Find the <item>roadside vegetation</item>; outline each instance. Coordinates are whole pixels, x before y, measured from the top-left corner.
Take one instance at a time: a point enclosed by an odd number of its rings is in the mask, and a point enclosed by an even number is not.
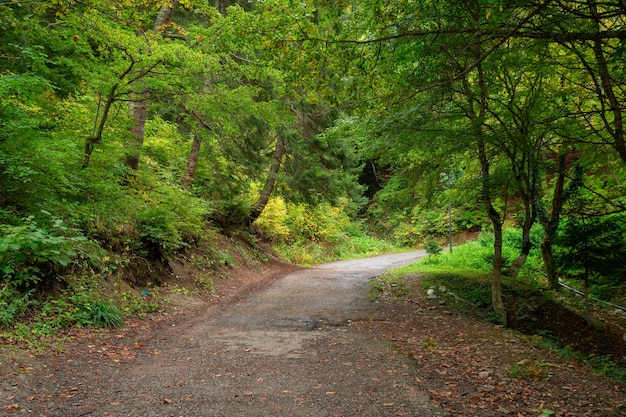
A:
[[[583,363],[595,373],[609,377],[621,383],[626,383],[626,372],[623,366],[624,355],[626,350],[622,323],[626,313],[622,308],[626,303],[622,286],[604,277],[598,277],[588,288],[589,297],[584,297],[584,282],[576,268],[567,269],[568,262],[563,264],[564,278],[561,283],[578,290],[577,294],[563,287],[558,292],[546,290],[546,279],[540,257],[535,248],[517,277],[506,276],[503,280],[503,296],[508,307],[507,325],[529,339],[533,346],[548,350],[568,361]],[[490,269],[492,264],[491,239],[490,234],[481,234],[477,239],[454,247],[452,254],[436,246],[421,262],[397,270],[374,279],[371,284],[371,293],[373,300],[383,295],[410,300],[415,292],[429,295],[433,303],[443,305],[449,310],[500,326],[503,324],[499,316],[493,313]],[[520,230],[506,229],[503,252],[506,259],[513,259],[516,252],[515,246],[519,239]],[[511,377],[539,378],[543,375],[541,367],[528,367],[531,363],[511,368]],[[563,242],[565,246],[556,248],[558,252],[566,252],[569,245]]]
[[[168,293],[194,291],[211,294],[232,268],[266,262],[274,256],[302,265],[425,246],[432,254],[420,268],[471,278],[458,296],[488,310],[489,321],[512,326],[520,313],[506,298],[513,291],[547,294],[536,303],[547,306],[562,282],[580,290],[586,326],[594,324],[593,297],[623,306],[626,250],[625,35],[626,16],[623,1],[589,2],[433,2],[339,1],[156,0],[75,2],[71,0],[17,1],[0,3],[0,95],[0,337],[8,343],[33,342],[74,326],[118,327],[128,318],[159,310]],[[180,263],[194,272],[193,279],[184,281],[174,271]],[[454,253],[443,251],[453,239]]]

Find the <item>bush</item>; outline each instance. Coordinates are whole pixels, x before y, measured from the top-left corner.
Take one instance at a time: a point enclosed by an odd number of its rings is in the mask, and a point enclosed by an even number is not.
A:
[[[87,240],[76,230],[67,228],[60,219],[54,219],[52,227],[43,227],[38,225],[32,216],[20,220],[15,224],[0,224],[0,272],[2,276],[0,280],[18,287],[28,287],[38,283],[44,273],[57,267],[67,266],[76,255],[76,249],[79,243]],[[72,233],[76,236],[65,236],[64,233]]]
[[[429,255],[436,255],[440,254],[442,250],[441,247],[437,241],[433,239],[427,239],[424,244],[424,248]]]
[[[91,324],[99,327],[108,328],[118,328],[124,326],[124,321],[119,310],[115,305],[99,300],[91,303],[83,314],[84,322],[81,324]]]

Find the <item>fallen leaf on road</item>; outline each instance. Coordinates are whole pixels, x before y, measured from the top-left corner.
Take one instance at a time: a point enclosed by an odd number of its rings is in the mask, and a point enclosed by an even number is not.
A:
[[[19,404],[15,403],[13,404],[6,405],[5,404],[4,409],[9,410],[17,410],[19,408]]]

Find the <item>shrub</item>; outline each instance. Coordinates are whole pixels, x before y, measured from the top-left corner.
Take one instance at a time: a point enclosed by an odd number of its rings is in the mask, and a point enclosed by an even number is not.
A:
[[[429,239],[424,242],[424,247],[426,251],[429,255],[436,255],[440,254],[442,250],[441,247],[437,241],[433,239]]]
[[[39,226],[34,220],[34,216],[18,220],[17,224],[0,224],[0,272],[2,276],[0,280],[19,287],[23,286],[28,287],[38,283],[45,272],[56,267],[67,266],[76,255],[75,249],[78,247],[78,243],[87,240],[76,230],[67,228],[60,219],[54,219],[52,227]],[[75,234],[75,236],[64,236],[65,233]]]

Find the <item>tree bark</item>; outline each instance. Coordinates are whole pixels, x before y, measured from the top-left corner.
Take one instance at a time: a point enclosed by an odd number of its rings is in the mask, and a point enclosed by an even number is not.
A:
[[[503,247],[502,226],[502,220],[498,211],[494,208],[491,197],[490,174],[490,165],[486,154],[485,145],[481,132],[476,132],[479,157],[481,164],[482,189],[481,193],[483,200],[484,207],[493,226],[494,244],[494,253],[492,279],[492,300],[494,312],[500,316],[506,327],[506,312],[502,297],[502,292],[501,283],[503,264],[502,245]]]
[[[138,170],[140,159],[139,151],[143,145],[145,134],[145,125],[147,117],[147,106],[148,92],[145,90],[140,93],[130,93],[129,111],[133,124],[130,129],[133,141],[129,144],[131,153],[128,154],[125,162],[132,170]],[[160,9],[157,15],[153,29],[155,33],[161,32],[162,27],[168,22],[173,8],[178,4],[179,0],[171,0],[171,6],[166,2]]]
[[[476,67],[479,90],[479,97],[474,97],[468,78],[463,76],[462,82],[467,102],[467,114],[473,125],[473,134],[477,147],[478,155],[481,165],[481,195],[485,209],[494,229],[494,254],[492,278],[492,302],[494,311],[501,319],[505,327],[507,320],[505,307],[503,301],[501,284],[503,264],[502,248],[503,244],[502,231],[502,219],[500,214],[493,205],[492,198],[490,164],[486,149],[485,139],[482,124],[486,114],[488,96],[482,64],[478,63]],[[478,106],[477,112],[474,105]]]
[[[136,99],[137,94],[131,92],[131,98],[129,106],[130,115],[134,122],[130,129],[133,140],[130,144],[130,150],[133,152],[126,156],[126,163],[132,170],[137,170],[139,166],[140,156],[138,151],[143,145],[145,134],[145,124],[147,117],[147,93],[143,92],[139,100]]]
[[[154,30],[155,34],[161,32],[163,28],[162,27],[169,22],[170,17],[173,10],[178,4],[180,0],[170,0],[171,6],[167,2],[161,7],[157,16],[155,19]]]
[[[264,187],[257,201],[251,209],[250,213],[247,218],[247,222],[248,226],[258,219],[268,202],[276,185],[277,175],[280,169],[285,151],[285,142],[283,137],[279,135],[277,139],[275,149],[272,156],[272,160],[269,173],[266,179]]]
[[[100,113],[100,103],[98,106],[98,110],[94,124],[94,130],[91,136],[86,139],[85,143],[84,156],[82,167],[84,170],[89,166],[92,153],[96,144],[102,143],[102,139],[103,133],[112,105],[116,99],[116,92],[119,87],[120,83],[132,70],[136,63],[133,59],[126,69],[119,77],[119,81],[112,86],[105,102],[101,116]],[[98,115],[100,119],[98,123]]]
[[[534,186],[531,181],[520,181],[521,186],[525,187],[527,189],[521,192],[521,196],[523,201],[525,214],[524,218],[524,222],[522,226],[522,246],[519,254],[508,269],[502,273],[505,275],[515,277],[516,277],[527,259],[531,249],[532,249],[532,243],[530,237],[530,231],[536,220],[537,216],[534,208],[534,203],[536,191],[533,190]]]
[[[188,158],[187,165],[185,173],[183,180],[183,185],[189,189],[192,185],[196,175],[196,170],[198,162],[201,147],[202,139],[199,131],[195,131],[193,137],[192,146]],[[198,130],[202,127],[198,126]]]
[[[540,221],[544,230],[544,233],[541,245],[541,252],[547,276],[547,288],[553,290],[558,289],[558,272],[555,264],[553,258],[552,244],[556,236],[561,213],[564,202],[564,191],[566,164],[566,153],[562,152],[558,157],[558,171],[555,185],[552,196],[552,205],[550,215],[546,213],[540,217]]]

